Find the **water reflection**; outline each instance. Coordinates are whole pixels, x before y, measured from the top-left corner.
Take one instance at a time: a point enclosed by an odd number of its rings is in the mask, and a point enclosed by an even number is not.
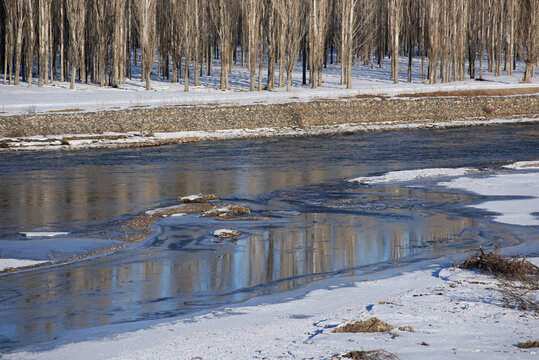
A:
[[[456,249],[500,242],[507,244],[516,243],[514,228],[491,223],[473,214],[458,211],[459,205],[472,200],[473,196],[448,192],[424,181],[419,187],[392,185],[365,187],[347,183],[344,179],[398,169],[489,164],[539,157],[539,126],[533,125],[517,135],[519,127],[399,132],[335,137],[265,140],[185,145],[155,149],[81,152],[60,154],[9,154],[0,158],[0,233],[5,234],[33,227],[67,230],[92,231],[124,216],[173,202],[175,196],[201,192],[216,194],[233,202],[246,204],[258,216],[270,216],[274,221],[229,224],[193,215],[159,220],[157,235],[140,246],[105,257],[55,268],[0,277],[0,350],[53,339],[64,331],[114,323],[163,318],[244,300],[253,296],[292,289],[314,280],[338,274],[360,273],[396,261],[410,261],[450,253]],[[211,235],[214,230],[228,226],[240,229],[245,235],[236,243],[214,244]],[[518,230],[519,240],[537,239],[537,230]],[[462,145],[453,149],[447,141],[458,137]]]

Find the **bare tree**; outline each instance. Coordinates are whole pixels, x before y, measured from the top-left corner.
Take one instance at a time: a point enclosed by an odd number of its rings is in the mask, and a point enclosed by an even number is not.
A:
[[[232,0],[210,0],[210,6],[211,12],[210,16],[214,23],[219,39],[221,59],[221,65],[220,88],[224,90],[229,88],[229,82],[228,75],[231,70],[232,62],[232,53],[234,50],[234,35],[240,10],[238,1]]]
[[[35,33],[34,14],[35,8],[32,0],[26,0],[24,7],[24,25],[26,36],[26,63],[27,77],[28,87],[31,87],[32,83],[32,77],[35,39]],[[19,73],[18,74],[18,67],[16,70],[16,84],[18,83],[18,79]],[[21,52],[19,48],[17,48],[17,52]]]
[[[330,4],[329,0],[309,0],[309,29],[308,33],[309,43],[309,55],[311,86],[315,88],[322,85],[322,70],[324,51],[329,22],[330,8]]]
[[[284,21],[286,38],[286,52],[282,52],[286,54],[286,70],[287,74],[286,83],[286,87],[287,91],[291,91],[292,83],[292,73],[297,63],[297,59],[299,54],[299,49],[301,41],[306,32],[306,28],[305,25],[308,7],[308,0],[278,0],[276,3],[276,8],[282,21]],[[284,51],[282,48],[280,51]]]
[[[139,38],[139,42],[142,60],[142,78],[146,83],[146,90],[151,90],[151,72],[155,58],[155,32],[156,0],[133,0],[134,11]]]
[[[388,12],[389,34],[390,41],[391,59],[391,70],[395,85],[398,83],[399,67],[399,58],[400,38],[402,11],[402,0],[388,0]]]
[[[248,63],[250,74],[250,91],[254,91],[256,84],[256,68],[259,51],[259,36],[261,23],[262,7],[262,2],[259,0],[242,0],[242,18],[246,25],[248,57]]]
[[[4,6],[6,18],[5,19],[5,29],[4,56],[5,54],[4,63],[4,84],[11,84],[11,80],[13,71],[13,58],[14,54],[15,34],[15,30],[16,26],[15,24],[17,17],[17,7],[13,5],[11,0],[4,0]]]
[[[534,75],[534,69],[535,65],[538,60],[539,46],[539,26],[538,22],[539,12],[538,0],[521,0],[520,19],[521,28],[520,28],[519,55],[524,59],[526,66],[523,82],[531,82],[531,79]]]

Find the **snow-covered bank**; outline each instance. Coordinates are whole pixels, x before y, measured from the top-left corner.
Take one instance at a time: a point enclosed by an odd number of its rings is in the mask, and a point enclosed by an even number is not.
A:
[[[70,234],[67,232],[21,232],[21,234],[26,236],[27,238],[38,237],[53,237],[66,235]]]
[[[47,261],[30,260],[14,259],[6,259],[0,258],[0,271],[3,271],[12,268],[19,268],[31,266],[40,264],[45,263],[47,263]]]
[[[61,358],[98,359],[256,359],[298,358],[329,359],[333,356],[357,350],[384,349],[397,355],[401,360],[412,359],[536,359],[538,349],[518,349],[515,344],[535,339],[539,319],[531,312],[505,308],[494,278],[471,271],[451,268],[448,263],[439,264],[431,263],[385,279],[359,281],[350,286],[335,285],[312,291],[303,297],[288,301],[285,294],[281,300],[285,302],[227,308],[196,317],[163,324],[139,331],[124,333],[116,336],[72,343],[44,352],[22,352],[5,355],[5,359],[57,359]],[[414,332],[397,330],[381,333],[332,333],[334,327],[358,320],[364,320],[375,317],[398,327],[412,326]],[[532,260],[538,265],[539,258]]]
[[[502,198],[504,199],[483,202],[471,206],[497,214],[493,217],[495,221],[510,224],[528,226],[526,225],[539,226],[539,172],[533,172],[529,173],[515,173],[499,174],[487,177],[462,177],[454,179],[448,182],[443,182],[439,185],[470,191],[485,196],[517,197],[512,199]],[[509,168],[526,169],[527,167],[516,164],[506,166]]]

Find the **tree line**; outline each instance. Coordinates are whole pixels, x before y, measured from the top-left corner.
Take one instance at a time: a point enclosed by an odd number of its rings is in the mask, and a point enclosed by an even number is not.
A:
[[[185,91],[189,91],[190,83],[198,87],[201,76],[210,75],[214,58],[220,61],[220,89],[229,89],[229,75],[235,63],[250,69],[250,91],[281,87],[292,88],[292,71],[300,61],[303,69],[303,81],[315,88],[323,84],[323,67],[328,63],[340,63],[342,85],[352,88],[352,68],[359,63],[380,67],[385,56],[391,59],[391,73],[395,83],[399,83],[399,56],[408,57],[407,81],[411,81],[413,61],[421,61],[421,78],[432,83],[483,77],[483,60],[488,62],[487,70],[498,76],[504,71],[511,75],[517,60],[525,61],[526,67],[523,80],[529,82],[533,76],[539,50],[539,0],[0,0],[0,69],[3,73],[4,83],[18,85],[21,79],[31,85],[33,76],[38,76],[38,86],[68,79],[73,89],[77,78],[82,83],[97,83],[101,86],[121,86],[139,67],[147,89],[151,89],[151,72],[157,58],[159,77],[176,83],[183,78]],[[263,75],[266,71],[268,80],[263,85]]]

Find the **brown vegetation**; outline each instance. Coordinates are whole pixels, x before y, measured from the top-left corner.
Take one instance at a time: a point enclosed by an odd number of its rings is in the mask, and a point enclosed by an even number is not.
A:
[[[539,348],[539,341],[537,340],[533,341],[532,340],[522,343],[518,343],[516,346],[519,348],[524,349],[535,348]]]
[[[390,324],[386,323],[382,321],[374,317],[364,321],[358,321],[344,325],[333,330],[334,333],[363,333],[386,332],[391,330],[397,327]]]
[[[350,352],[341,356],[340,358],[348,358],[354,360],[397,360],[399,359],[396,355],[384,350],[371,350],[369,351],[356,351]]]
[[[79,108],[68,108],[66,109],[50,110],[46,112],[52,113],[56,113],[73,112],[78,112],[85,111],[85,109]]]
[[[224,217],[228,218],[242,216],[250,214],[250,210],[243,206],[233,206],[229,205],[229,206],[222,208],[218,208],[207,211],[199,217]]]
[[[530,279],[530,277],[539,275],[539,268],[525,259],[518,256],[510,257],[503,257],[495,250],[486,254],[483,249],[479,248],[472,256],[457,265],[459,268],[466,269],[475,269],[487,272],[506,279],[513,280],[521,280],[525,281]]]
[[[479,248],[471,257],[460,263],[457,266],[464,269],[475,269],[496,275],[501,280],[499,285],[505,307],[510,307],[522,310],[530,310],[535,312],[539,312],[539,304],[537,301],[536,293],[539,289],[539,268],[525,259],[518,256],[510,257],[503,257],[495,250],[486,254],[483,249]]]
[[[539,87],[530,87],[528,88],[519,88],[497,89],[489,89],[467,90],[439,91],[430,92],[426,92],[407,94],[399,94],[395,97],[412,98],[440,97],[464,97],[487,96],[509,96],[513,95],[534,94],[539,93]]]

